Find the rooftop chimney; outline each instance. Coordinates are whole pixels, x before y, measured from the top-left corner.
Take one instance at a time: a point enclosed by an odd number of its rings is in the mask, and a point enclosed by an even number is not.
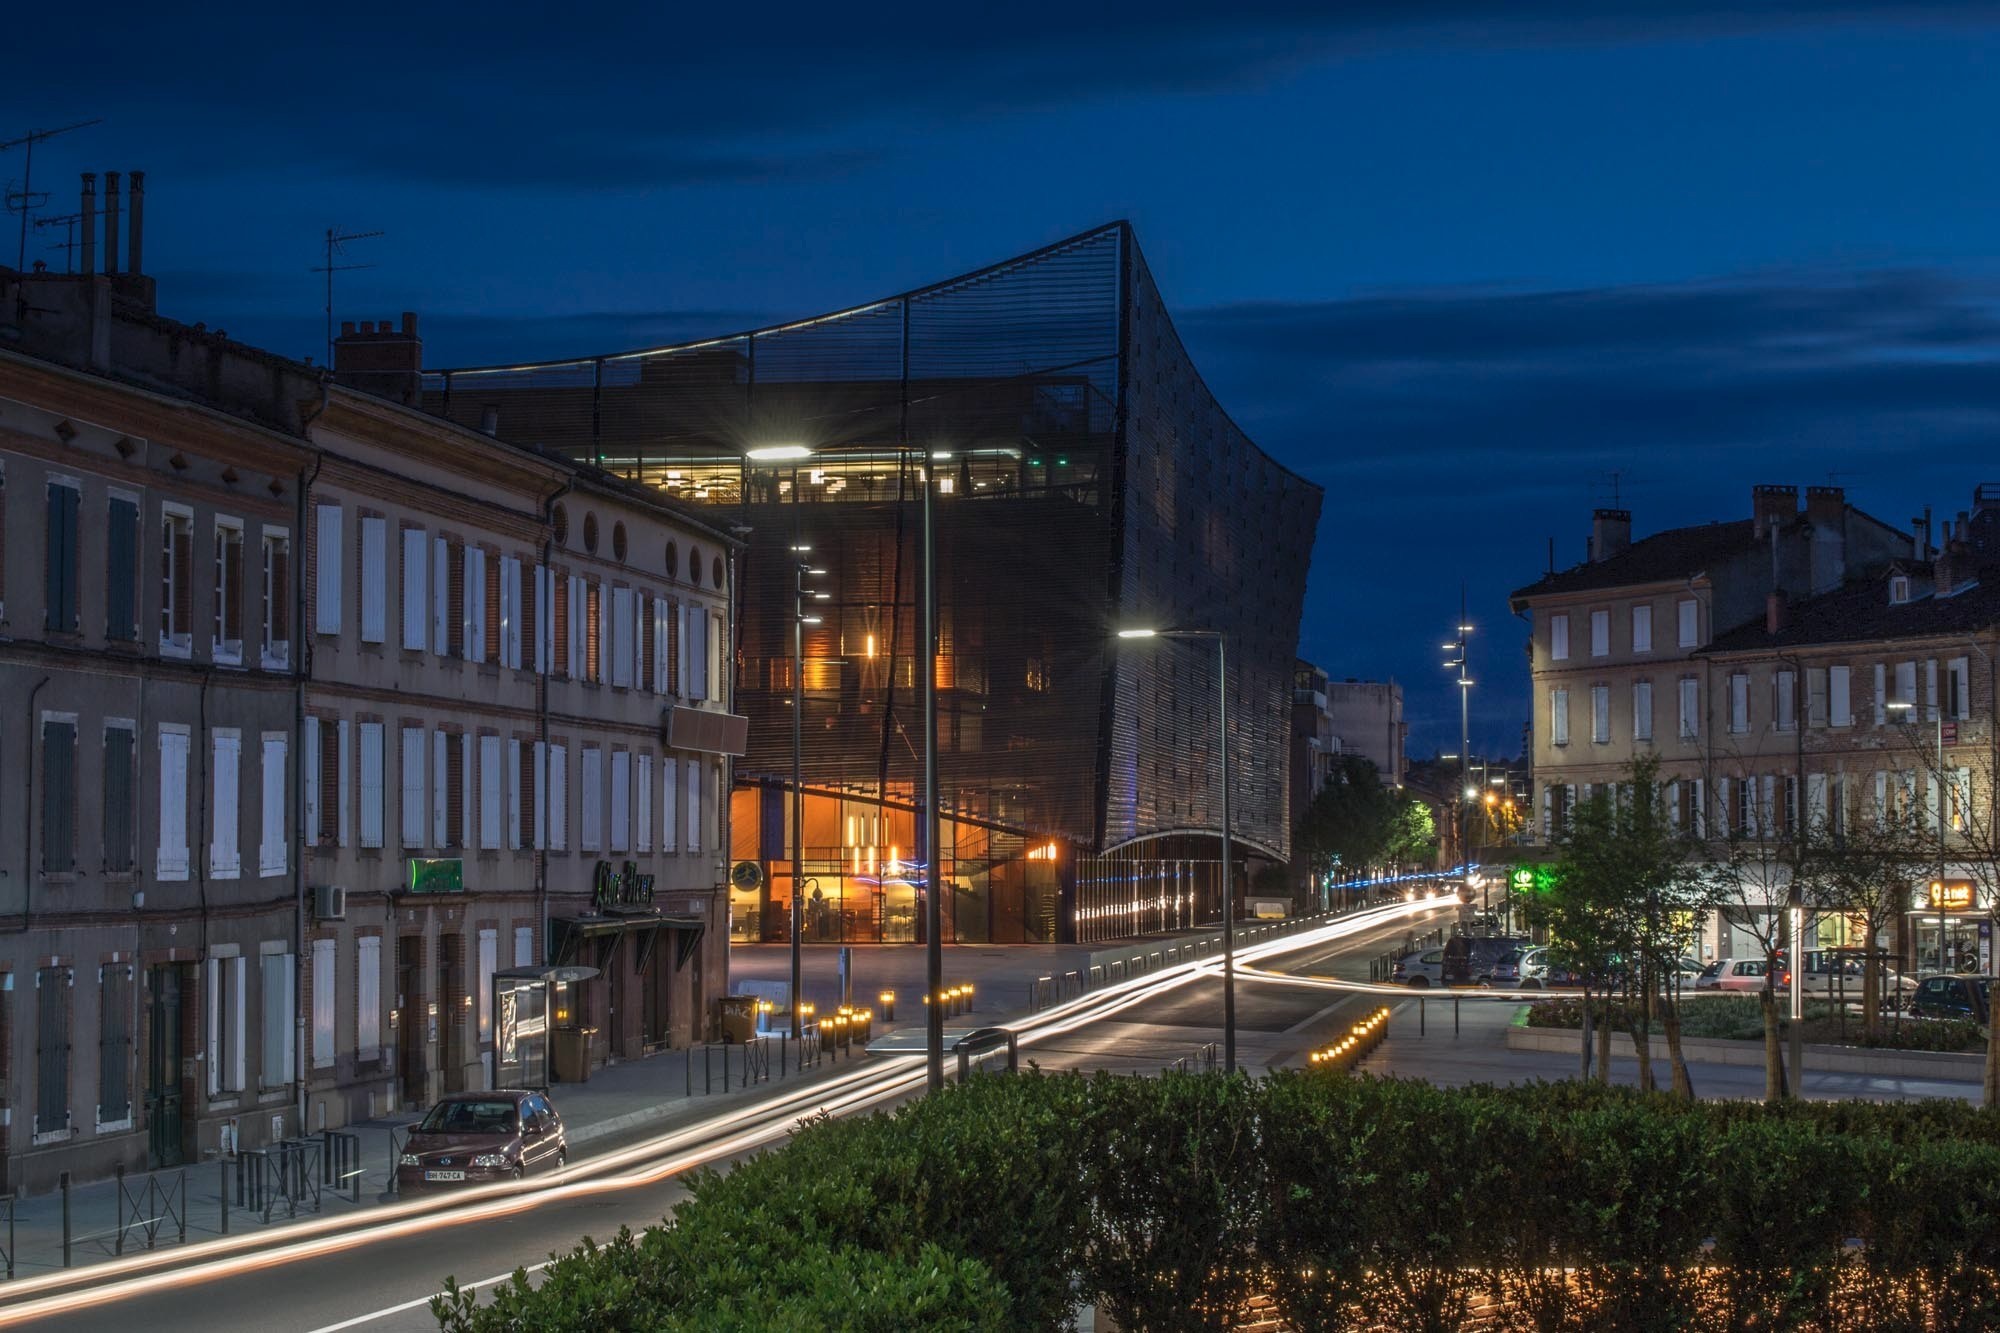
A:
[[[1946,536],[1932,564],[1935,596],[1944,597],[1959,591],[1972,582],[1976,575],[1976,561],[1969,545],[1965,539],[1965,528],[1962,522],[1955,531],[1948,522]]]
[[[1593,512],[1590,548],[1590,561],[1596,563],[1609,559],[1629,549],[1631,538],[1631,512],[1623,509],[1597,508]]]
[[[1753,535],[1760,541],[1766,539],[1770,532],[1796,516],[1798,509],[1798,488],[1793,485],[1759,484],[1753,487]]]
[[[337,383],[412,406],[418,403],[421,391],[422,347],[415,313],[403,312],[400,330],[389,321],[362,321],[357,328],[344,320],[341,335],[334,342],[334,376]]]
[[[1766,633],[1776,636],[1786,625],[1787,599],[1786,594],[1780,589],[1767,594],[1766,615]]]
[[[120,175],[116,172],[105,172],[105,238],[103,271],[107,274],[119,273]]]
[[[1845,547],[1847,507],[1843,488],[1832,486],[1811,486],[1807,488],[1806,511],[1811,530],[1810,547],[1810,593],[1815,596],[1837,589],[1845,580]]]
[[[130,198],[129,245],[129,260],[128,273],[135,275],[143,274],[142,258],[143,236],[144,172],[136,170],[129,173]]]
[[[96,172],[86,172],[81,174],[81,273],[87,276],[93,274],[96,268],[97,238],[96,234],[97,214]]]

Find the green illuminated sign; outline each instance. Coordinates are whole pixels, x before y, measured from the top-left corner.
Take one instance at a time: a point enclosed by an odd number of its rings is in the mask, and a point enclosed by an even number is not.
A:
[[[460,893],[464,892],[463,862],[460,858],[437,859],[412,858],[409,862],[409,879],[408,892],[415,894],[437,894]]]
[[[1555,871],[1550,865],[1517,865],[1509,871],[1508,880],[1510,889],[1516,893],[1542,893],[1553,889],[1555,881]]]

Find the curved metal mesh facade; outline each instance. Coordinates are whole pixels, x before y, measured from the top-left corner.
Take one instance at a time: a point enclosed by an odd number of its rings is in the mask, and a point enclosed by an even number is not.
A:
[[[790,781],[794,572],[789,547],[808,544],[829,599],[812,603],[804,650],[804,777],[814,788],[907,803],[921,783],[918,694],[919,488],[928,455],[938,517],[941,791],[952,812],[1021,833],[1059,837],[1085,853],[1175,831],[1215,832],[1213,656],[1192,644],[1116,645],[1115,628],[1141,623],[1225,630],[1230,640],[1236,836],[1281,857],[1289,847],[1285,775],[1290,673],[1320,491],[1265,457],[1227,418],[1186,356],[1127,226],[1117,223],[977,273],[848,312],[706,342],[550,365],[427,373],[425,407],[473,427],[497,410],[499,434],[593,462],[753,528],[742,577],[737,706],[752,722],[740,779]],[[816,455],[796,464],[752,465],[745,451],[775,444],[807,444]]]

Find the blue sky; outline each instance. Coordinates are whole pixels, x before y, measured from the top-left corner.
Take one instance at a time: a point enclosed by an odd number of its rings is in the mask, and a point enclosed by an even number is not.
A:
[[[716,10],[502,3],[473,10],[358,4],[337,9],[112,7],[87,35],[57,8],[16,23],[21,43],[89,57],[24,61],[0,97],[0,137],[98,115],[106,123],[43,145],[35,176],[66,210],[79,169],[148,169],[148,258],[168,312],[300,355],[319,351],[318,235],[329,225],[389,233],[353,251],[377,267],[344,275],[338,313],[353,319],[422,311],[434,364],[537,358],[657,342],[837,307],[960,272],[1117,217],[1130,218],[1195,357],[1224,403],[1269,451],[1329,490],[1300,647],[1337,675],[1396,676],[1406,684],[1415,751],[1456,748],[1456,706],[1436,651],[1467,583],[1477,632],[1474,732],[1496,751],[1517,741],[1528,697],[1506,591],[1541,572],[1550,536],[1570,564],[1614,473],[1639,529],[1745,515],[1753,482],[1838,483],[1886,521],[1966,506],[1974,482],[2000,478],[2000,161],[2000,12],[1990,5],[1525,3],[1461,3],[1053,5]]]

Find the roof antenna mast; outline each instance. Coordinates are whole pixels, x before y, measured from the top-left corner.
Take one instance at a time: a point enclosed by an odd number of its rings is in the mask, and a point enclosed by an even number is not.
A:
[[[34,148],[37,143],[72,131],[101,123],[100,118],[45,130],[34,130],[25,135],[0,143],[0,152],[19,147],[25,148],[25,163],[20,189],[8,188],[4,203],[8,211],[19,213],[21,217],[16,267],[17,271],[26,272],[26,241],[30,214],[48,200],[47,192],[36,193],[32,187],[32,164]]]
[[[378,230],[358,233],[343,232],[338,227],[328,227],[324,237],[324,264],[309,271],[325,274],[325,366],[330,372],[334,359],[334,320],[333,311],[334,277],[335,272],[372,268],[373,264],[335,262],[345,257],[342,247],[347,242],[380,237],[387,233]]]

